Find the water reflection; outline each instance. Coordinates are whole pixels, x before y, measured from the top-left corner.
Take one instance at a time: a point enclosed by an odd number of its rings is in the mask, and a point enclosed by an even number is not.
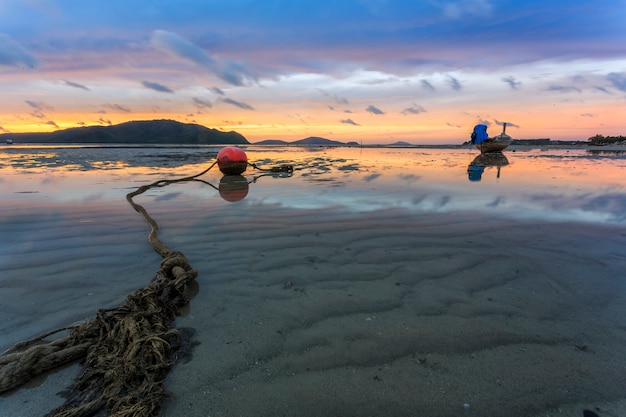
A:
[[[117,147],[85,146],[50,147],[17,146],[3,149],[0,155],[0,168],[9,166],[22,169],[55,168],[62,168],[73,171],[79,171],[119,169],[134,167],[178,167],[188,164],[202,163],[215,157],[221,147],[203,147],[199,148],[179,147],[169,147],[163,148],[124,146]]]
[[[266,173],[259,175],[257,175],[249,179],[242,175],[223,175],[219,182],[219,186],[216,186],[209,181],[197,178],[195,180],[206,184],[218,191],[223,200],[229,202],[236,202],[244,199],[248,194],[250,185],[255,183],[264,177],[279,178],[288,178],[292,176],[294,172],[274,172],[272,173]]]
[[[486,167],[497,167],[497,173],[496,177],[500,179],[501,167],[510,164],[507,158],[502,152],[493,152],[491,153],[484,153],[477,156],[469,165],[467,170],[469,181],[480,181]]]
[[[598,363],[606,364],[594,378],[616,377],[613,364],[574,350],[569,339],[581,338],[605,346],[606,329],[595,308],[616,293],[608,278],[621,277],[624,228],[604,228],[590,237],[588,226],[553,228],[507,220],[521,217],[545,220],[626,224],[626,157],[573,151],[523,151],[492,159],[476,156],[476,150],[427,149],[251,148],[245,150],[259,165],[294,164],[293,175],[269,174],[222,177],[216,169],[198,180],[150,190],[140,200],[163,228],[164,240],[185,252],[202,271],[206,286],[191,288],[190,298],[203,291],[194,301],[189,321],[199,328],[205,352],[224,360],[212,361],[199,356],[191,366],[204,372],[183,368],[175,397],[193,404],[181,391],[200,392],[223,383],[216,375],[227,375],[220,395],[204,397],[234,399],[261,391],[244,391],[249,375],[258,375],[267,392],[283,393],[286,386],[303,386],[314,371],[342,372],[359,355],[359,379],[380,387],[383,382],[372,379],[375,374],[399,387],[408,386],[391,375],[406,375],[406,365],[428,373],[429,382],[441,357],[433,356],[417,363],[411,352],[451,353],[449,364],[468,357],[467,346],[478,349],[468,362],[446,368],[440,383],[452,380],[447,368],[482,371],[497,363],[527,369],[545,369],[526,365],[565,338],[565,347],[586,372]],[[0,153],[0,195],[5,209],[0,219],[0,233],[5,243],[0,259],[3,266],[1,343],[7,344],[92,314],[94,306],[113,306],[150,276],[158,260],[146,251],[144,226],[123,199],[130,189],[164,178],[177,179],[203,170],[216,155],[204,149],[127,149],[115,150],[73,149]],[[570,314],[589,319],[589,326],[578,330]],[[607,359],[621,345],[608,337]],[[480,169],[480,181],[470,181],[470,166]],[[411,385],[397,402],[418,391]],[[540,392],[542,388],[531,384],[524,393]],[[396,367],[381,375],[380,363]],[[269,397],[281,403],[295,396]],[[501,386],[518,388],[515,378]],[[526,381],[545,381],[532,374]],[[577,372],[565,370],[563,380]],[[258,357],[262,366],[249,367]],[[503,354],[491,361],[488,353]],[[610,313],[624,310],[620,303]]]
[[[286,177],[282,174],[254,177],[252,170],[241,178],[222,179],[217,170],[201,178],[216,191],[215,198],[226,203],[246,201],[248,207],[258,204],[273,204],[288,208],[322,209],[341,206],[356,212],[395,208],[434,212],[471,211],[489,209],[496,215],[566,221],[623,222],[626,190],[623,179],[626,172],[626,155],[618,153],[593,153],[582,150],[528,150],[480,156],[472,149],[318,148],[283,147],[275,148],[250,146],[245,148],[250,160],[261,166],[291,164],[295,168],[290,180],[277,183],[269,179]],[[12,149],[0,153],[0,196],[16,206],[37,201],[101,201],[117,199],[133,184],[153,182],[149,178],[178,178],[203,170],[215,157],[219,148],[115,149],[76,148],[72,149]],[[212,197],[190,185],[176,189],[178,197],[170,196],[179,205],[200,197],[204,200]],[[210,200],[203,204],[220,204]],[[250,184],[260,182],[253,190]],[[161,194],[155,198],[166,198]]]

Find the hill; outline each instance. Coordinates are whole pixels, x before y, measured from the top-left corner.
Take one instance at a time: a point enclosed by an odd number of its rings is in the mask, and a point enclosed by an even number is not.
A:
[[[310,137],[299,140],[289,142],[282,140],[278,140],[274,139],[266,140],[253,143],[256,145],[295,145],[318,146],[358,146],[358,143],[354,142],[349,142],[347,143],[339,141],[332,140],[320,137]]]
[[[249,144],[248,140],[237,132],[224,132],[195,124],[182,123],[171,120],[153,120],[149,121],[133,121],[111,126],[95,126],[72,128],[53,132],[33,133],[6,133],[0,135],[0,141],[12,140],[14,144],[45,143],[83,144],[88,143],[111,144],[201,144],[205,145],[222,144]]]

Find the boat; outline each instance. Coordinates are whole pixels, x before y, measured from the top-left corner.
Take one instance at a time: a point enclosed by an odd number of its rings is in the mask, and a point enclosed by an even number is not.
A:
[[[10,145],[14,143],[12,139],[6,139],[5,143],[8,145]]]
[[[490,138],[480,139],[480,135],[481,133],[486,136],[486,125],[479,125],[475,126],[474,130],[472,143],[483,153],[501,152],[509,146],[513,141],[512,137],[506,134],[506,129],[507,123],[503,123],[503,130],[501,134]],[[476,137],[475,135],[478,129],[478,134]]]

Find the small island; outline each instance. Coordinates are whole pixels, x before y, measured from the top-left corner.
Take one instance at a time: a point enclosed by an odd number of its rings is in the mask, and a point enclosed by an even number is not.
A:
[[[71,128],[52,132],[28,133],[6,133],[0,135],[0,139],[8,144],[103,144],[107,145],[156,144],[214,145],[243,145],[251,143],[244,136],[234,131],[226,132],[208,128],[197,124],[183,123],[171,120],[149,120],[145,121],[132,121],[110,126],[95,126]]]
[[[264,145],[290,146],[294,145],[315,146],[359,146],[358,142],[344,142],[318,137],[312,136],[299,140],[288,142],[288,141],[273,139],[265,140],[253,143],[256,145]]]

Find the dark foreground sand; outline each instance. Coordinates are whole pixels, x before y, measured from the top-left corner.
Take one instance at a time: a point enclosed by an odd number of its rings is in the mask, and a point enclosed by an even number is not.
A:
[[[483,416],[582,415],[582,409],[593,409],[601,416],[626,416],[626,266],[624,229],[574,224],[550,224],[479,218],[474,215],[410,215],[400,210],[365,214],[302,212],[296,215],[279,209],[257,208],[255,220],[221,214],[219,225],[210,217],[188,229],[181,224],[170,229],[182,232],[169,238],[186,249],[190,261],[201,270],[199,295],[192,302],[190,315],[180,320],[179,326],[195,328],[191,361],[179,363],[166,382],[172,394],[165,404],[164,416]]]

